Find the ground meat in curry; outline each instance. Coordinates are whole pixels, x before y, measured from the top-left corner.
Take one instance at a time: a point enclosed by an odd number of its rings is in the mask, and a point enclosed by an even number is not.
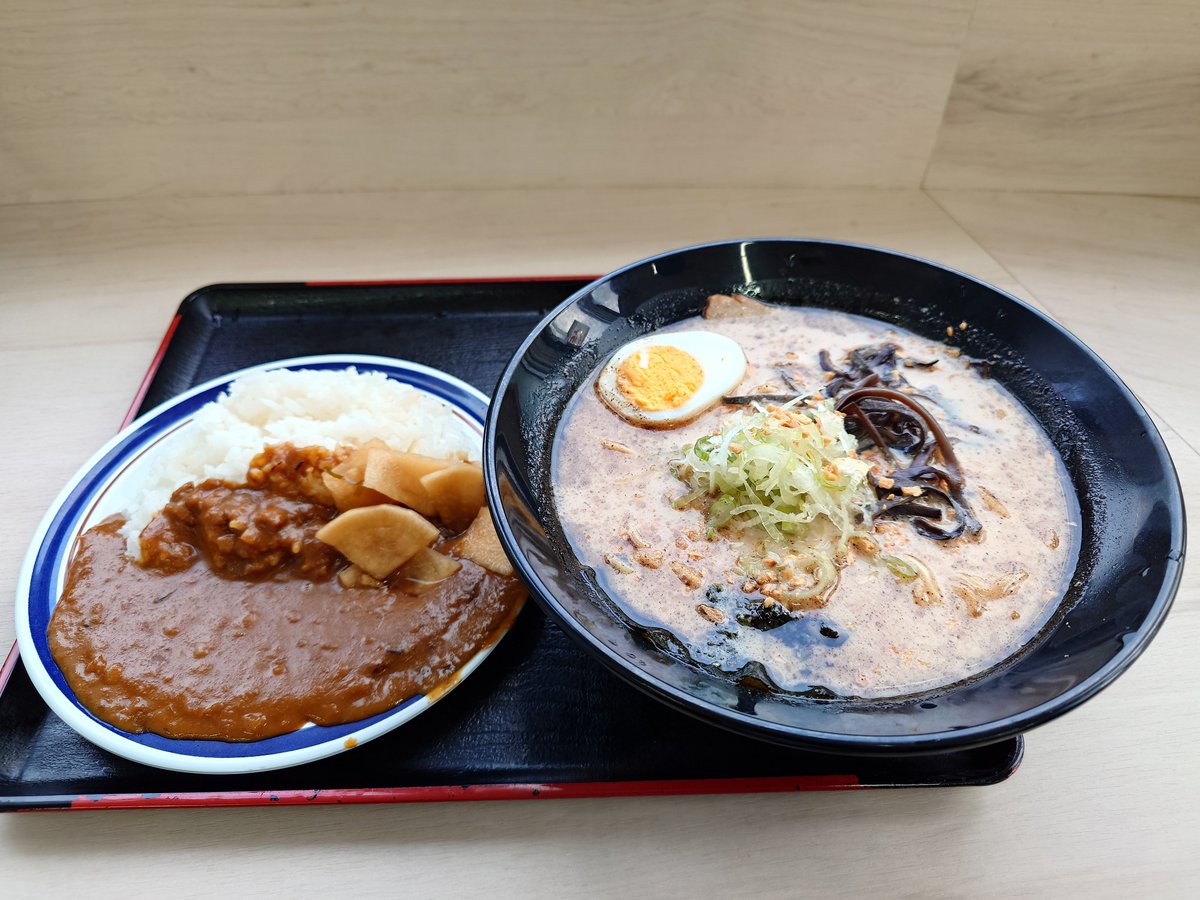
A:
[[[394,576],[380,586],[343,586],[336,576],[346,560],[313,535],[336,515],[318,475],[337,458],[323,450],[283,445],[257,458],[243,486],[214,481],[182,486],[142,533],[143,563],[127,558],[119,517],[107,520],[82,535],[48,631],[52,653],[79,700],[96,716],[130,733],[150,732],[174,738],[254,740],[292,731],[308,723],[334,725],[370,717],[444,682],[479,650],[496,639],[521,605],[521,584],[460,557],[461,569],[437,584],[422,584]],[[456,558],[456,538],[444,537],[434,548]]]

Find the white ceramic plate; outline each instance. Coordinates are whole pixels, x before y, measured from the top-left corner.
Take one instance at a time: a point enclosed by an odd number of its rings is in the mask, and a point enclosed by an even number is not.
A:
[[[96,718],[78,702],[48,650],[47,630],[50,616],[62,592],[71,553],[81,532],[123,508],[125,498],[137,490],[141,475],[157,453],[167,451],[201,407],[223,395],[234,380],[251,372],[281,369],[348,369],[382,372],[389,378],[421,390],[445,403],[481,436],[488,400],[480,391],[451,376],[418,364],[376,356],[328,355],[289,359],[245,369],[194,387],[136,420],[99,450],[66,485],[41,522],[23,562],[17,588],[16,625],[20,653],[31,680],[52,711],[89,741],[118,755],[156,767],[194,773],[235,774],[277,769],[317,760],[360,745],[407,722],[431,706],[446,690],[440,687],[433,699],[419,694],[384,712],[360,721],[337,726],[307,726],[289,734],[248,742],[173,739],[151,734],[130,734]],[[455,685],[475,670],[495,646],[495,642],[472,657],[453,677]]]

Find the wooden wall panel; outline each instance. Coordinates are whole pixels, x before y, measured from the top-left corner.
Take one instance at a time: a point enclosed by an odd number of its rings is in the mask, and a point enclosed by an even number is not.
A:
[[[934,191],[933,198],[999,263],[1042,301],[1048,310],[1100,355],[1150,407],[1167,419],[1193,448],[1200,448],[1200,418],[1186,414],[1188,398],[1180,394],[1180,377],[1187,377],[1196,354],[1196,331],[1200,314],[1195,298],[1200,269],[1200,200],[1185,198],[965,191]]]
[[[214,4],[183,0],[6,0],[0,8],[0,204],[106,198],[446,188],[578,186],[919,186],[951,83],[973,0],[727,0],[723,2],[583,0],[370,0],[363,2],[276,0]]]
[[[1200,195],[1200,4],[1194,0],[979,0],[963,49],[962,58],[925,183],[927,187]]]

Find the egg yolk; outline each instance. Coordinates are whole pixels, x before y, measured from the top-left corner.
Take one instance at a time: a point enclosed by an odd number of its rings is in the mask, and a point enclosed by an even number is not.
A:
[[[700,387],[704,379],[703,368],[693,356],[673,346],[656,345],[641,349],[624,360],[618,368],[616,383],[618,389],[627,400],[643,411],[651,412],[675,409],[684,404]]]

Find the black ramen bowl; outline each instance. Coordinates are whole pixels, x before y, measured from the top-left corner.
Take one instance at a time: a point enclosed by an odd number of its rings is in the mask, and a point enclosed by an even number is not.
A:
[[[1177,476],[1160,435],[1134,396],[1096,355],[1054,321],[1009,294],[948,268],[895,252],[831,241],[758,239],[697,246],[645,259],[591,283],[550,313],[519,348],[497,387],[486,427],[484,463],[488,494],[503,545],[545,612],[609,669],[663,702],[722,727],[779,743],[826,752],[894,754],[928,752],[985,744],[1020,733],[1068,711],[1106,686],[1144,650],[1162,623],[1180,580],[1185,542],[1184,508]],[[1034,640],[1014,657],[966,681],[924,694],[887,702],[813,699],[747,686],[671,651],[631,622],[599,586],[594,572],[575,557],[556,516],[551,485],[551,449],[563,409],[573,394],[617,346],[664,325],[700,314],[709,294],[736,292],[779,304],[818,306],[869,316],[944,341],[947,327],[968,319],[972,327],[954,341],[965,353],[991,363],[991,374],[1024,403],[1058,448],[1076,492],[1082,515],[1081,553],[1074,578],[1054,615]]]

